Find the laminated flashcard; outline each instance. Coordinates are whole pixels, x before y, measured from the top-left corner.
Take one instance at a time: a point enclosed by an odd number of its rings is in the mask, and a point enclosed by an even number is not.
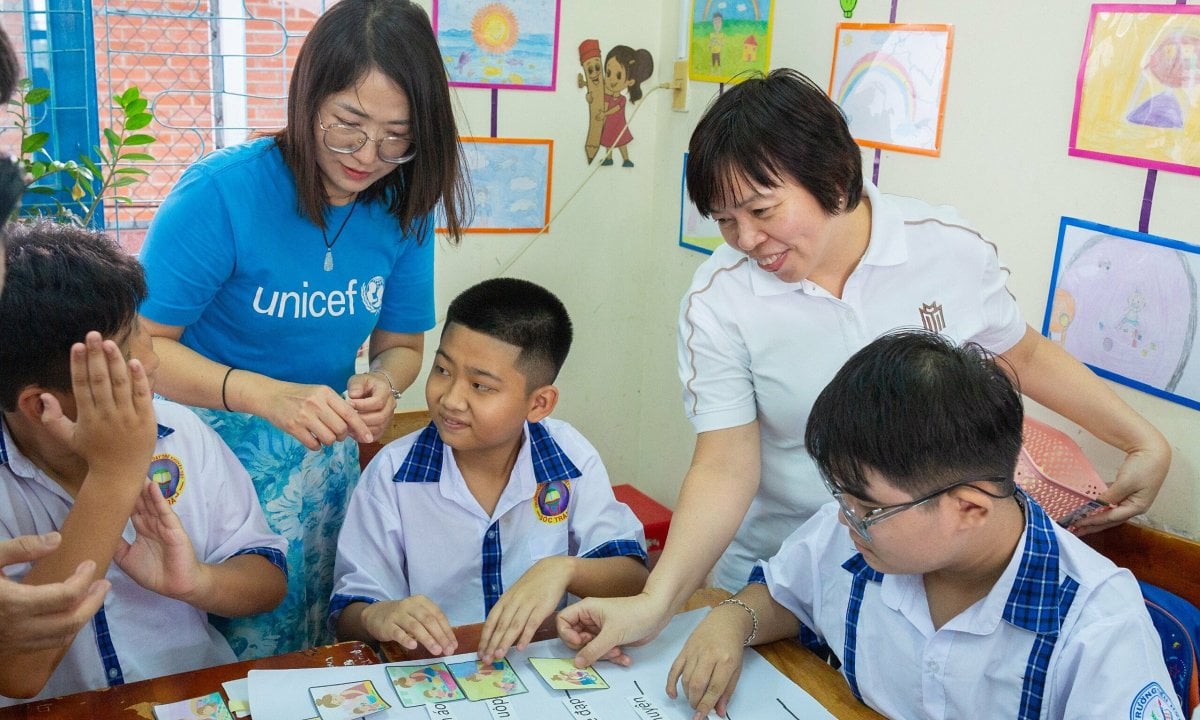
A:
[[[176,702],[154,706],[153,710],[156,720],[233,720],[219,692],[214,692],[207,695]]]
[[[551,688],[558,690],[606,689],[610,687],[593,667],[579,668],[574,667],[574,658],[538,657],[530,657],[529,661],[535,670]]]
[[[451,674],[448,666],[444,663],[435,663],[430,665],[410,666],[389,666],[386,670],[400,701],[404,707],[415,707],[432,703],[442,703],[465,699],[465,695]]]
[[[484,700],[525,693],[528,691],[507,659],[504,659],[490,663],[477,660],[450,664],[449,669],[468,699],[472,701]]]
[[[363,680],[356,682],[335,684],[309,688],[309,693],[321,720],[350,720],[387,709],[391,706],[384,701],[370,680]]]

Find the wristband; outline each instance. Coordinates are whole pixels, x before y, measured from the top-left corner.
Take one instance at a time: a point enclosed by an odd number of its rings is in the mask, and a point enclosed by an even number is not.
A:
[[[229,377],[235,368],[230,366],[227,370],[224,376],[221,387],[221,401],[225,410],[232,412],[232,410],[227,402],[226,389],[227,391],[227,384]]]
[[[758,632],[759,624],[756,611],[751,606],[739,599],[735,598],[729,598],[718,603],[717,607],[724,605],[736,605],[741,607],[750,615],[752,622],[752,629],[750,633],[743,642],[743,647],[749,646],[752,641],[756,638]]]

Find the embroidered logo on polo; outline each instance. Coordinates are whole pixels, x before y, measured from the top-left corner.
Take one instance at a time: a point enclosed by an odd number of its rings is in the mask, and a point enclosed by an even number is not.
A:
[[[361,302],[362,309],[376,315],[381,307],[385,281],[382,276],[375,276],[361,284],[357,278],[351,278],[343,289],[318,290],[310,289],[310,281],[302,281],[298,291],[268,291],[263,285],[257,288],[252,303],[253,310],[259,314],[280,318],[299,319],[355,315]]]
[[[153,456],[149,468],[148,475],[158,486],[164,498],[173,505],[182,493],[186,480],[181,461],[173,455],[164,453]]]
[[[1182,720],[1182,717],[1178,714],[1174,700],[1158,682],[1151,682],[1140,691],[1131,704],[1129,716],[1131,720],[1153,719],[1158,720]]]
[[[533,498],[533,506],[539,520],[548,524],[558,523],[567,518],[570,495],[570,482],[565,479],[540,483],[538,491]]]
[[[919,308],[919,313],[923,328],[928,331],[938,333],[942,331],[946,326],[943,310],[943,306],[936,302],[921,305]]]

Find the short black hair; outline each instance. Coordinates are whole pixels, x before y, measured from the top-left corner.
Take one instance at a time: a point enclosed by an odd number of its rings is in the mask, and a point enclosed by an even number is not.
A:
[[[449,306],[443,331],[453,323],[521,348],[516,367],[526,376],[528,390],[553,383],[566,360],[573,337],[572,324],[564,305],[553,293],[532,282],[515,278],[493,278],[474,285],[457,296]]]
[[[863,185],[862,152],[853,139],[840,108],[811,79],[794,69],[780,68],[764,76],[761,72],[751,73],[717,97],[699,121],[690,139],[686,168],[687,191],[694,205],[707,218],[715,208],[728,206],[732,200],[732,183],[741,178],[761,187],[777,187],[791,179],[806,189],[830,216],[858,207]]]
[[[108,339],[133,326],[139,306],[148,293],[144,273],[139,261],[102,232],[43,220],[29,223],[10,223],[7,228],[7,279],[0,303],[0,408],[14,412],[20,392],[31,384],[65,392],[71,392],[69,350],[74,343],[83,341],[88,331],[97,330]]]
[[[967,478],[1013,477],[1022,440],[1023,407],[1018,386],[1001,365],[1002,360],[973,342],[959,346],[938,334],[922,330],[901,330],[883,335],[853,355],[820,394],[812,407],[805,434],[805,444],[823,476],[837,489],[863,498],[868,483],[863,470],[871,467],[893,485],[918,497]]]

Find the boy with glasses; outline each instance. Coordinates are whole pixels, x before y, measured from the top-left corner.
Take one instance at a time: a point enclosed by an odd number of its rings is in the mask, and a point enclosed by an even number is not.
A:
[[[668,676],[668,693],[674,696],[679,679],[699,718],[715,707],[722,716],[740,673],[740,647],[798,635],[807,645],[828,645],[856,696],[887,717],[1015,717],[1020,718],[1181,717],[1157,636],[1134,578],[1057,525],[1013,481],[1021,440],[1023,411],[1016,383],[989,353],[973,343],[959,348],[935,333],[901,330],[881,337],[851,357],[817,399],[807,425],[805,443],[835,499],[793,533],[774,557],[755,566],[747,587],[715,608],[689,639]]]

